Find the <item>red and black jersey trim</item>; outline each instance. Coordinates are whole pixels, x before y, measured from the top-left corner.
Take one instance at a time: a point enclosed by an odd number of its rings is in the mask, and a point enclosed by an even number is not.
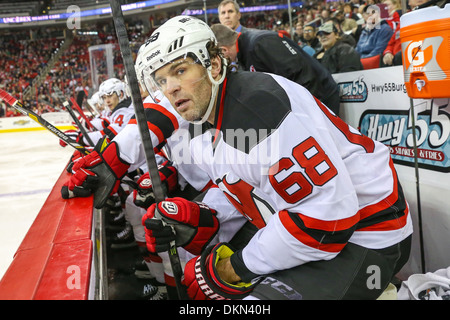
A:
[[[162,144],[168,138],[173,134],[173,132],[179,128],[179,124],[177,118],[170,112],[167,109],[160,105],[152,103],[144,103],[144,110],[147,121],[148,128],[155,134],[158,139],[158,145]],[[129,123],[134,124],[138,124],[134,115]]]
[[[284,210],[279,212],[280,219],[285,228],[299,241],[308,246],[327,252],[338,252],[342,250],[352,235],[356,231],[389,231],[401,229],[406,225],[409,209],[405,199],[395,171],[391,158],[389,164],[391,168],[394,180],[393,183],[393,190],[391,194],[377,203],[365,207],[361,209],[352,216],[344,219],[327,221],[309,217],[301,213]]]
[[[114,138],[117,134],[116,130],[114,130],[114,128],[110,126],[107,127],[101,131],[100,131],[103,137],[105,134],[109,139],[110,140],[114,139]]]
[[[284,210],[279,212],[279,216],[281,221],[287,230],[298,240],[309,247],[328,252],[340,252],[345,246],[355,230],[359,221],[359,215],[358,213],[349,218],[338,220],[325,221],[309,217],[300,213],[295,213]]]
[[[390,159],[389,164],[391,168],[394,180],[393,191],[390,195],[381,201],[373,205],[367,206],[360,210],[360,221],[358,225],[357,231],[384,231],[400,229],[406,225],[409,212],[409,209],[400,183],[399,183],[392,159]]]

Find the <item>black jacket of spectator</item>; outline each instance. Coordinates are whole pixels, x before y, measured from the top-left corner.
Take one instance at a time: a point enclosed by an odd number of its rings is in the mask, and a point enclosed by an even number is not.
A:
[[[283,76],[291,80],[300,84],[309,90],[313,95],[319,99],[337,115],[339,115],[339,92],[338,87],[330,72],[325,68],[314,58],[309,55],[290,39],[273,31],[243,28],[238,39],[238,61],[242,69],[249,71],[267,72]]]
[[[334,46],[329,49],[330,50],[325,51],[323,57],[320,59],[321,65],[328,69],[330,73],[337,73],[348,72],[352,71],[363,70],[359,55],[352,46],[342,41],[337,41]]]

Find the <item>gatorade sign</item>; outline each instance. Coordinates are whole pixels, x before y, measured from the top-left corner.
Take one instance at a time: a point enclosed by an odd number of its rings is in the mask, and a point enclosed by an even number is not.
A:
[[[426,76],[428,71],[432,71],[428,73],[427,79],[434,78],[434,80],[445,79],[446,75],[437,62],[437,52],[443,40],[443,37],[439,36],[437,37],[427,38],[423,40],[415,41],[409,41],[402,43],[402,50],[405,54],[405,79],[410,76],[411,72],[424,72]]]
[[[400,36],[402,48],[402,52],[404,75],[404,80],[409,98],[422,98],[426,99],[450,97],[450,54],[450,42],[446,39],[450,39],[450,6],[446,5],[444,9],[437,7],[433,7],[417,10],[404,14],[400,19]]]

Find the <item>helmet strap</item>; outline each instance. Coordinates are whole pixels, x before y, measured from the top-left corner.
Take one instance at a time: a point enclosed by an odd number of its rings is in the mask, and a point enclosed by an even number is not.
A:
[[[217,80],[215,80],[212,76],[211,72],[212,66],[207,67],[207,73],[210,80],[212,84],[211,95],[209,105],[205,113],[201,119],[199,120],[189,121],[192,123],[197,125],[199,124],[203,124],[209,117],[216,102],[216,97],[220,86],[223,82],[226,76],[227,70],[227,63],[226,59],[221,58],[222,64],[222,72],[221,77]]]

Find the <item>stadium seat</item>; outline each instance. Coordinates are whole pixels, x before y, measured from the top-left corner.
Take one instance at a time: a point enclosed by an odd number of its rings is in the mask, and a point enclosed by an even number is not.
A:
[[[379,68],[380,64],[380,55],[378,55],[374,56],[365,58],[361,58],[361,62],[363,66],[364,70]]]

